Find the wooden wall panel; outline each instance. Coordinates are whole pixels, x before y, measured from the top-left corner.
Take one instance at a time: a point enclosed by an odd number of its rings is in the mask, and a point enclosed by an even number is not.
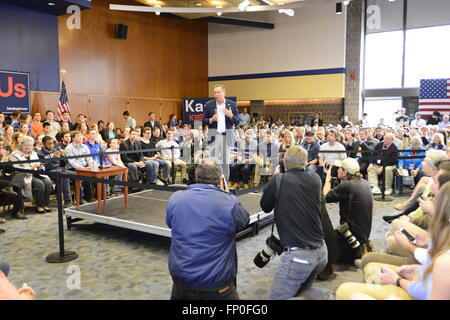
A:
[[[146,115],[152,108],[165,123],[169,114],[175,113],[181,116],[181,99],[188,97],[200,97],[208,95],[208,27],[206,23],[157,16],[153,14],[113,11],[109,10],[109,0],[95,0],[92,9],[81,11],[81,30],[69,30],[66,26],[67,15],[59,17],[60,66],[67,71],[66,84],[70,100],[72,94],[84,95],[84,99],[76,98],[76,110],[86,110],[81,112],[89,114],[94,118],[104,115],[98,110],[91,110],[93,105],[98,105],[101,100],[96,98],[94,103],[89,105],[87,96],[109,96],[109,117],[122,126],[123,101],[130,101],[130,108],[134,108],[132,114]],[[128,25],[127,40],[114,39],[114,25],[119,23]],[[132,1],[122,0],[114,0],[118,4],[137,4]],[[167,107],[159,108],[159,101]]]
[[[130,111],[129,108],[129,99],[116,97],[112,97],[114,98],[110,98],[110,118],[108,119],[103,119],[106,124],[106,120],[114,122],[116,127],[123,128],[125,120],[122,114],[125,111]]]
[[[90,96],[89,99],[89,113],[88,118],[90,123],[97,122],[101,119],[102,120],[107,121],[111,119],[110,104],[110,99],[109,97],[101,96]]]

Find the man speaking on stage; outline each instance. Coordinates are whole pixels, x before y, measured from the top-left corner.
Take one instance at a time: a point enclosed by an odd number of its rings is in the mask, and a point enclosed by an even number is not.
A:
[[[236,126],[240,123],[239,114],[237,108],[236,103],[231,100],[225,98],[226,89],[223,85],[217,84],[214,88],[214,94],[215,100],[211,100],[206,103],[204,109],[204,113],[203,124],[208,125],[208,148],[210,152],[210,155],[218,160],[222,167],[223,172],[227,180],[229,176],[229,157],[231,148],[235,148],[234,126]]]

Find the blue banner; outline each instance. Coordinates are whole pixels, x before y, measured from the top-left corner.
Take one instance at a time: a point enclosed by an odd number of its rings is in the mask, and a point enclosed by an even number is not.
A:
[[[20,111],[24,113],[30,113],[30,94],[29,73],[10,72],[6,71],[0,71],[0,112],[7,113],[11,113],[15,111]]]
[[[215,98],[185,98],[183,104],[183,123],[186,124],[192,125],[196,122],[202,122],[204,113],[204,105],[209,101]],[[225,97],[228,99],[236,102],[236,97]]]

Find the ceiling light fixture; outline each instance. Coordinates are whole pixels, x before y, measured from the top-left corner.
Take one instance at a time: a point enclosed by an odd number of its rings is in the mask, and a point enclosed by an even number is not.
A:
[[[350,2],[350,0],[346,0],[342,2],[344,6],[347,6]]]
[[[250,1],[249,0],[245,0],[241,2],[238,6],[239,10],[241,11],[245,11],[246,8],[250,5]]]
[[[278,12],[280,13],[284,13],[289,16],[294,16],[295,14],[294,10],[292,9],[279,9]]]
[[[342,2],[338,2],[337,4],[336,2],[336,14],[342,14]]]
[[[49,2],[48,5],[51,6],[55,6],[55,3],[51,2]]]
[[[217,16],[221,16],[222,14],[223,13],[219,10],[218,12],[217,10]],[[222,6],[216,6],[216,8],[220,9],[224,7]]]
[[[195,2],[195,5],[198,6],[202,6],[202,3],[200,2]]]

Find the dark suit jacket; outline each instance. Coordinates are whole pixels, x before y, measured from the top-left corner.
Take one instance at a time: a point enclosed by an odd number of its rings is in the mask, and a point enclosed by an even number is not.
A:
[[[144,157],[142,152],[137,153],[121,154],[121,158],[124,164],[133,162],[144,161]],[[128,139],[121,143],[119,149],[121,151],[142,150],[142,148],[140,142],[136,140],[134,143],[134,147],[131,143],[129,139]]]
[[[160,122],[159,122],[155,120],[154,123],[156,125],[152,126],[150,121],[145,122],[144,124],[144,128],[147,127],[151,128],[153,130],[154,127],[157,127],[161,129],[161,125]]]
[[[106,127],[105,129],[100,130],[100,132],[99,132],[102,138],[105,142],[109,140],[110,139],[109,136],[109,131]],[[114,139],[118,138],[117,137],[116,133],[114,131]]]
[[[318,119],[319,124],[317,125],[322,126],[323,126],[323,121],[322,119]],[[310,126],[312,127],[314,126],[314,122],[315,118],[310,121]]]
[[[216,100],[214,99],[207,102],[204,107],[204,113],[203,124],[207,124],[209,127],[209,135],[213,135],[214,135],[217,129],[217,121],[210,123],[211,117],[215,115],[217,109]],[[230,119],[229,117],[225,116],[225,121],[226,129],[232,129],[240,123],[239,114],[237,107],[235,102],[231,100],[225,98],[225,105],[227,109],[231,110],[233,114],[233,118]],[[234,133],[232,134],[227,134],[227,142],[230,146],[234,146]],[[214,141],[211,136],[209,138],[210,143]]]

